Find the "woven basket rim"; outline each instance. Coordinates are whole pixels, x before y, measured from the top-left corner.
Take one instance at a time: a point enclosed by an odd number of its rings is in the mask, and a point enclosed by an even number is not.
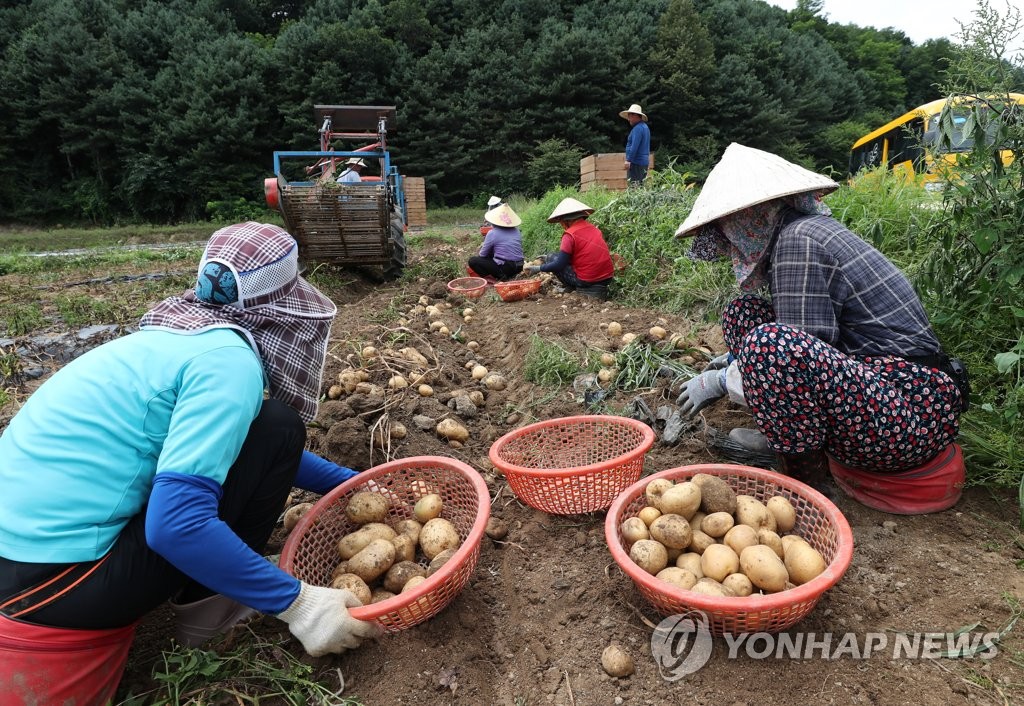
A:
[[[470,559],[475,547],[481,542],[490,513],[490,495],[485,482],[479,473],[466,463],[453,458],[436,456],[415,456],[391,461],[360,472],[322,497],[302,517],[287,539],[281,553],[279,567],[294,577],[292,563],[302,538],[322,510],[349,493],[352,489],[366,485],[370,481],[386,476],[394,471],[412,468],[431,468],[444,467],[457,472],[468,480],[476,492],[478,501],[476,516],[469,532],[457,551],[439,570],[413,589],[386,600],[349,609],[350,616],[362,620],[373,620],[412,605],[444,584]]]
[[[579,415],[543,420],[514,430],[504,435],[492,444],[488,456],[492,464],[504,473],[510,473],[539,478],[563,478],[589,474],[621,466],[639,456],[645,455],[655,442],[655,433],[648,425],[640,421],[625,417],[610,415]],[[606,423],[610,425],[627,426],[641,433],[642,438],[635,448],[625,453],[605,461],[567,469],[543,468],[539,469],[520,466],[501,459],[499,453],[511,441],[543,428],[593,422]]]
[[[486,289],[488,285],[487,280],[481,277],[462,277],[451,280],[447,284],[447,289],[454,293],[463,293]],[[472,285],[468,284],[472,281]]]
[[[641,479],[622,492],[611,505],[606,516],[605,531],[606,542],[616,563],[631,580],[650,591],[666,596],[675,603],[712,614],[740,615],[750,613],[778,612],[782,609],[806,603],[814,603],[840,580],[847,570],[852,560],[854,541],[850,525],[838,507],[818,491],[792,478],[769,470],[734,464],[696,464],[668,469]],[[689,478],[699,473],[720,476],[737,476],[766,481],[796,494],[819,510],[836,530],[837,540],[836,552],[823,573],[803,585],[773,594],[724,598],[705,595],[676,588],[643,570],[632,561],[618,538],[618,528],[625,508],[644,493],[646,487],[651,481],[662,478],[674,480]]]

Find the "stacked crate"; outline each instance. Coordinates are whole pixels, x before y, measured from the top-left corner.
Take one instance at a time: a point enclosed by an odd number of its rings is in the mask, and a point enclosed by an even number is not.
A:
[[[611,190],[625,190],[627,185],[625,162],[625,153],[607,153],[585,156],[580,162],[580,175],[581,191],[586,191],[597,186],[603,186]],[[654,154],[652,152],[649,159],[649,170],[654,168]]]
[[[403,181],[407,218],[407,226],[411,228],[422,228],[427,226],[425,192],[425,182],[423,177],[404,177]]]

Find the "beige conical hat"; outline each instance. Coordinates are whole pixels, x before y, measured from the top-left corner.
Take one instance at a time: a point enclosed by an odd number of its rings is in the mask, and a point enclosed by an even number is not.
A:
[[[626,119],[629,113],[633,113],[641,116],[642,120],[647,123],[648,118],[644,112],[639,104],[632,104],[629,108],[619,113],[621,118]]]
[[[556,207],[548,218],[547,222],[555,222],[563,219],[567,216],[575,214],[579,214],[583,216],[593,213],[594,209],[575,199],[571,198],[564,198]]]
[[[367,166],[366,162],[360,158],[352,157],[346,163],[346,165],[365,167]]]
[[[503,204],[495,208],[486,212],[484,217],[487,222],[499,227],[516,227],[522,223],[521,219],[507,204]]]
[[[732,142],[710,173],[690,213],[675,233],[676,237],[688,237],[696,234],[699,228],[718,219],[757,204],[781,197],[808,192],[830,192],[838,188],[838,184],[826,177],[789,162],[776,155]]]

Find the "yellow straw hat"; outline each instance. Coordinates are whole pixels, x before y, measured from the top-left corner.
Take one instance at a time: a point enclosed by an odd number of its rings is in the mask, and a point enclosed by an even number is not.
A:
[[[499,227],[507,227],[511,228],[520,225],[522,222],[521,218],[505,203],[495,208],[486,212],[484,217],[487,222]]]
[[[584,217],[594,212],[593,208],[573,198],[565,198],[557,205],[547,220],[549,222],[554,222],[566,219],[567,216],[573,216]]]
[[[631,113],[639,115],[642,119],[642,121],[647,122],[648,118],[644,112],[639,104],[632,104],[629,108],[619,113],[619,116],[624,119],[627,119],[629,114]]]

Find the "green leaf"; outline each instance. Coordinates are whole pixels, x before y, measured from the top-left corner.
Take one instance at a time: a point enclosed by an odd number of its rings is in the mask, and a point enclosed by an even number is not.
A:
[[[1021,356],[1019,353],[1012,351],[997,354],[994,359],[999,373],[1006,373],[1013,367],[1019,363]]]
[[[981,228],[976,231],[973,236],[973,240],[977,248],[983,255],[989,252],[998,240],[998,232],[990,228]]]

